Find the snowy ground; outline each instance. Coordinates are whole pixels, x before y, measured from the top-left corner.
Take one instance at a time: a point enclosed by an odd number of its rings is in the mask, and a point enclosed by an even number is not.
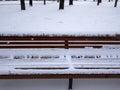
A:
[[[0,80],[0,90],[68,90],[68,79],[42,79],[30,80],[26,79],[28,80]],[[73,90],[120,90],[120,79],[74,79],[73,82],[74,82],[73,85]]]
[[[65,10],[59,10],[58,8],[59,6],[57,2],[52,2],[54,1],[48,2],[47,1],[47,5],[43,5],[43,3],[42,1],[36,2],[35,1],[33,7],[30,7],[27,3],[26,8],[26,10],[25,11],[21,11],[20,8],[19,1],[15,2],[8,2],[4,1],[6,2],[0,2],[0,34],[45,34],[56,34],[61,35],[59,34],[81,35],[85,35],[112,34],[120,34],[120,19],[119,21],[120,13],[120,2],[118,2],[118,7],[116,8],[114,8],[114,2],[111,2],[103,1],[103,3],[98,6],[97,7],[96,2],[88,1],[87,2],[81,1],[74,1],[74,5],[73,6],[69,6],[67,1],[66,0],[65,6]]]

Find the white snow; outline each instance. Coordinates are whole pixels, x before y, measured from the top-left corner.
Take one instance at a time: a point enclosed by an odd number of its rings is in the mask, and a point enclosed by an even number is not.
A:
[[[119,21],[120,13],[120,2],[118,2],[118,7],[116,8],[114,8],[114,2],[110,1],[112,2],[103,1],[98,7],[96,4],[96,2],[89,1],[83,2],[85,1],[74,1],[74,5],[73,6],[69,6],[68,3],[68,1],[65,2],[65,8],[64,10],[60,10],[58,9],[59,5],[57,2],[50,1],[45,5],[44,6],[42,1],[34,2],[33,7],[30,7],[27,2],[25,11],[21,11],[20,8],[19,1],[15,2],[0,1],[0,34],[6,34],[4,35],[13,34],[17,34],[21,35],[23,34],[40,35],[47,34],[51,35],[55,34],[60,35],[102,35],[108,34],[112,35],[116,34],[120,34],[120,19]]]
[[[68,90],[68,79],[21,79],[23,80],[18,79],[16,80],[0,80],[0,90]],[[116,78],[118,79],[74,79],[73,82],[73,90],[119,90],[120,88],[120,79]]]
[[[116,34],[120,34],[120,19],[119,21],[120,13],[120,1],[117,8],[113,8],[114,2],[103,2],[100,6],[96,6],[96,2],[92,2],[87,0],[87,2],[79,1],[74,1],[74,6],[69,6],[67,1],[65,4],[65,10],[58,11],[58,4],[55,2],[47,2],[47,5],[43,5],[43,2],[39,1],[40,2],[34,2],[34,7],[29,7],[27,1],[26,11],[21,11],[20,8],[19,1],[14,1],[9,2],[5,1],[0,1],[0,34],[6,34],[4,35],[13,34],[41,34],[39,35],[46,34],[51,34],[49,35],[55,34],[60,35],[64,34],[71,35],[86,35],[109,34],[111,35]],[[58,74],[67,73],[84,74],[89,74],[93,73],[98,74],[104,73],[105,74],[120,74],[120,45],[113,47],[104,46],[104,48],[100,49],[87,48],[85,49],[42,49],[0,49],[0,75],[17,74]],[[0,80],[0,90],[68,90],[68,79],[39,79],[29,80],[31,79],[23,80],[9,80]],[[73,79],[73,90],[120,90],[120,79]],[[47,67],[54,68],[67,68],[65,69],[55,69],[51,70],[45,69],[25,69],[27,70],[19,69],[15,68],[49,68]],[[43,59],[42,56],[59,56],[59,58]],[[76,57],[83,56],[80,58],[71,58],[72,55]],[[85,68],[94,68],[92,69],[83,69]],[[33,60],[32,56],[36,57]],[[16,60],[15,57],[20,57]],[[93,57],[91,58],[84,58],[86,57]],[[110,68],[108,69],[101,69],[103,68]],[[101,56],[98,59],[97,56]],[[94,69],[98,67],[100,69]],[[82,69],[75,69],[80,68]]]
[[[80,1],[78,2],[74,1],[74,6],[69,6],[67,1],[65,5],[65,10],[58,11],[58,4],[55,2],[48,2],[44,7],[43,2],[34,2],[34,7],[29,7],[27,1],[26,11],[21,11],[20,8],[19,1],[15,2],[16,1],[6,2],[8,1],[0,2],[0,34],[6,34],[4,35],[13,34],[20,34],[18,35],[27,34],[34,34],[34,35],[38,34],[42,35],[43,34],[50,34],[50,35],[54,34],[61,35],[65,34],[70,35],[89,35],[108,34],[112,35],[116,34],[120,34],[120,19],[119,21],[120,13],[120,1],[117,8],[113,8],[114,2],[103,2],[100,6],[96,6],[96,2],[87,1],[87,2]],[[64,73],[79,74],[112,74],[120,74],[120,49],[118,44],[118,48],[109,48],[105,46],[101,49],[94,49],[90,48],[82,49],[39,49],[0,49],[0,75],[17,74],[49,74],[60,74]],[[0,90],[68,90],[68,79],[36,79],[32,80],[28,79],[18,80],[7,80],[3,79],[5,80],[0,80]],[[73,90],[120,90],[120,79],[74,79]],[[50,70],[46,69],[42,70],[42,69],[38,70],[26,69],[27,70],[19,69],[15,68],[49,68],[47,67],[54,68],[67,68],[65,69],[60,69]],[[59,56],[59,58],[44,59],[40,58],[43,56]],[[71,58],[71,56],[82,56],[82,58]],[[94,57],[94,58],[84,58],[85,56]],[[98,56],[102,56],[100,58],[96,58]],[[91,69],[83,69],[85,68],[93,68]],[[32,56],[37,57],[32,59]],[[108,69],[101,69],[102,68],[110,68]],[[16,56],[19,59],[15,59]],[[98,67],[99,69],[94,69]],[[82,69],[75,69],[80,68]]]
[[[0,52],[0,73],[1,75],[12,74],[120,74],[120,48],[116,48],[112,49],[107,48],[95,49],[91,48],[87,48],[85,49],[1,49]],[[78,57],[80,57],[78,56],[82,56],[82,58],[75,58]],[[52,68],[53,69],[48,69],[48,68]],[[51,58],[48,57],[52,56],[51,57]],[[74,58],[73,56],[74,56],[76,57]],[[46,58],[47,57],[49,58]],[[55,58],[56,57],[58,58]]]

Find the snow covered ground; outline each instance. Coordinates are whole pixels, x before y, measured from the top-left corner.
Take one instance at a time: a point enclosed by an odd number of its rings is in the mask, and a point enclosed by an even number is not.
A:
[[[57,2],[52,2],[54,1],[48,2],[47,1],[47,5],[43,5],[43,3],[42,1],[34,2],[34,3],[33,7],[30,7],[27,2],[25,11],[21,11],[20,8],[19,1],[15,2],[0,2],[0,34],[32,34],[36,35],[41,34],[39,35],[46,34],[55,34],[59,35],[63,34],[72,35],[89,35],[108,34],[120,34],[120,19],[119,21],[120,13],[120,2],[118,2],[118,7],[116,8],[114,8],[114,2],[102,1],[104,2],[99,5],[101,6],[97,6],[96,3],[97,2],[89,1],[86,2],[82,1],[74,1],[74,5],[73,6],[69,6],[68,3],[68,1],[66,1],[64,10],[60,10],[58,9],[59,5]]]
[[[0,80],[0,90],[68,90],[68,79],[37,79],[32,80],[26,79],[28,80],[22,79],[24,80]],[[120,90],[120,79],[74,79],[73,82],[74,82],[73,85],[73,90]]]

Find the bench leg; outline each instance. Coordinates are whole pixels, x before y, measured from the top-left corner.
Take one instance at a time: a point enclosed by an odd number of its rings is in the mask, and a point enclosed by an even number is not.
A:
[[[71,78],[70,77],[69,82],[68,90],[72,90],[73,79]]]

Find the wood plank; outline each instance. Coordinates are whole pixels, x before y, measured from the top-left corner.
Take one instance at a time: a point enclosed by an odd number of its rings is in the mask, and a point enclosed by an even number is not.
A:
[[[19,49],[22,48],[65,48],[65,46],[0,46],[0,49],[11,48]]]
[[[105,40],[103,41],[108,40],[109,41],[110,40],[114,40],[115,41],[120,40],[120,35],[115,35],[117,36],[0,36],[0,40]]]
[[[60,78],[120,78],[120,74],[32,74],[30,75],[0,75],[0,79],[47,79]]]

